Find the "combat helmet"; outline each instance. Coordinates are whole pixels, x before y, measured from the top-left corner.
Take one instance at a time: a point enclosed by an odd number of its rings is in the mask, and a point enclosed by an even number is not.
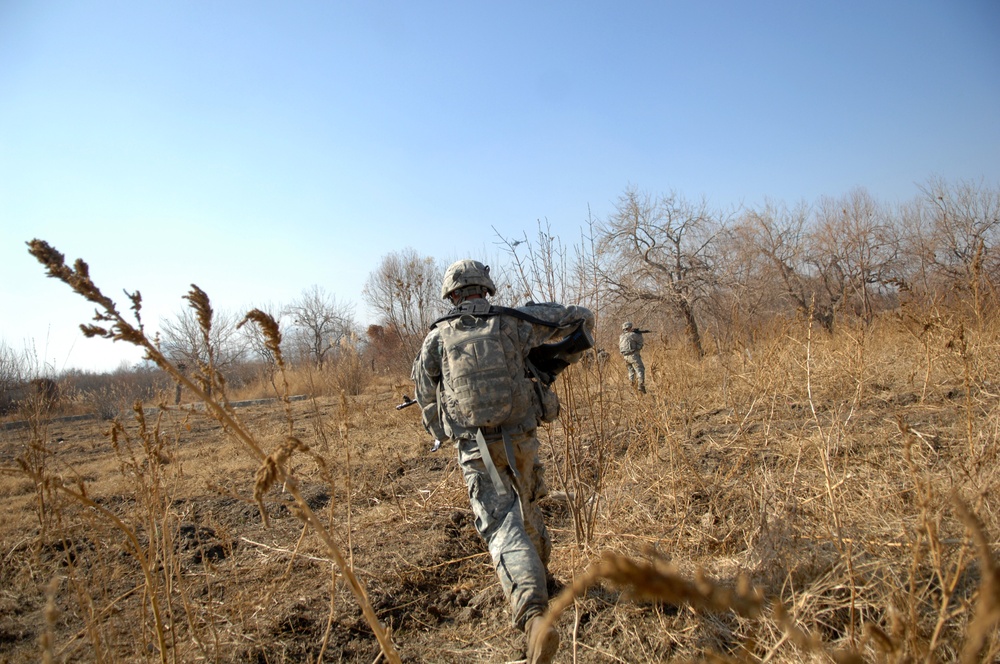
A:
[[[628,321],[627,321],[623,323],[621,327],[622,331],[628,331],[632,329],[633,327],[633,323]]]
[[[448,299],[449,295],[459,289],[469,286],[480,286],[486,289],[490,297],[496,293],[496,287],[489,274],[490,268],[479,261],[464,259],[456,262],[449,266],[445,273],[442,285],[442,299]]]

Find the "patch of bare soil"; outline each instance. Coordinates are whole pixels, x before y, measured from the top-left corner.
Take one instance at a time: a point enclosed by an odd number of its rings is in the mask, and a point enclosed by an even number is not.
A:
[[[149,605],[142,591],[143,575],[124,532],[111,521],[119,518],[156,563],[174,567],[174,590],[165,622],[183,648],[181,660],[244,661],[314,661],[322,651],[325,661],[373,662],[380,647],[316,535],[304,530],[291,498],[278,487],[266,495],[267,527],[252,499],[256,462],[214,421],[199,413],[165,412],[157,429],[162,448],[157,452],[168,506],[163,523],[151,523],[150,497],[135,478],[146,462],[136,422],[127,420],[114,449],[109,434],[111,423],[95,420],[41,423],[0,433],[0,463],[11,468],[27,457],[71,488],[83,487],[95,509],[37,486],[26,477],[4,476],[0,496],[7,516],[0,527],[0,662],[37,661],[46,637],[57,659],[97,658],[158,660],[158,645],[149,628]],[[322,456],[333,471],[326,480],[306,456],[294,461],[307,504],[327,521],[352,562],[382,623],[390,628],[404,661],[492,661],[518,658],[521,645],[472,518],[451,448],[430,454],[417,409],[395,412],[390,394],[369,403],[350,403],[350,417],[343,418],[338,400],[292,403],[292,432]],[[238,413],[260,440],[277,444],[288,432],[288,418],[279,402],[243,408]],[[169,551],[148,551],[150,530],[169,528]],[[147,413],[149,429],[157,416]],[[55,611],[45,612],[51,596]],[[39,504],[49,512],[40,518]]]

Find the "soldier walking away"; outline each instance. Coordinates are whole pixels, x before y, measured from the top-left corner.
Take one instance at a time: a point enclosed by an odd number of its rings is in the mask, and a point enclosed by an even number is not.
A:
[[[644,365],[640,354],[644,344],[642,333],[645,331],[635,328],[631,322],[626,321],[622,325],[622,332],[619,339],[619,350],[627,365],[629,382],[637,387],[640,393],[646,394]]]
[[[486,542],[496,572],[511,609],[513,625],[525,632],[527,661],[531,664],[551,663],[560,641],[554,628],[542,629],[542,616],[548,607],[547,568],[552,544],[537,503],[546,493],[536,431],[539,423],[552,421],[558,416],[559,400],[549,386],[558,372],[579,359],[593,343],[594,314],[584,307],[532,303],[513,309],[491,305],[486,298],[497,291],[487,266],[475,260],[462,260],[450,265],[444,276],[441,296],[455,307],[432,326],[413,365],[412,377],[424,427],[437,440],[450,440],[458,447],[458,459],[467,488],[477,530]],[[552,364],[539,359],[534,350],[559,347],[566,350]]]

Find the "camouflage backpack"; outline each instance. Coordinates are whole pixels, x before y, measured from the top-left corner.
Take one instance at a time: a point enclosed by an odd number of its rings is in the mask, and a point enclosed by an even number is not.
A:
[[[500,426],[511,415],[515,388],[513,376],[517,374],[509,367],[500,334],[501,317],[497,315],[478,316],[462,315],[439,323],[440,338],[443,344],[442,363],[443,379],[442,384],[443,400],[451,417],[461,426],[471,428]]]

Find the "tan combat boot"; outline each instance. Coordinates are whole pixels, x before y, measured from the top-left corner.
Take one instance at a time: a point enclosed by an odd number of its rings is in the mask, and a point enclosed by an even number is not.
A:
[[[530,619],[525,626],[525,631],[527,638],[527,648],[526,659],[528,664],[551,664],[559,645],[559,637],[556,631],[552,628],[543,629],[543,617],[539,615]]]

